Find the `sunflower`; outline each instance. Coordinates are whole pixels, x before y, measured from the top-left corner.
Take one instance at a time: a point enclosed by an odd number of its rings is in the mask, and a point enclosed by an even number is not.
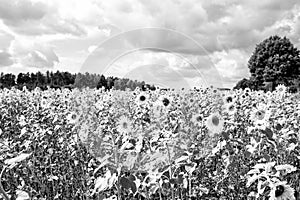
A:
[[[250,118],[253,122],[256,127],[260,129],[264,129],[268,124],[271,113],[266,104],[259,104],[252,112]]]
[[[203,122],[203,116],[202,115],[197,113],[198,114],[194,114],[191,119],[192,122],[196,125],[201,126]]]
[[[40,102],[40,106],[43,108],[49,108],[50,104],[49,100],[45,99],[47,98],[42,98],[42,100]]]
[[[224,103],[226,104],[233,103],[235,100],[234,96],[230,95],[225,95],[223,99]]]
[[[104,105],[103,101],[99,100],[93,105],[95,106],[97,110],[103,110],[104,109]]]
[[[225,107],[225,111],[230,115],[234,115],[236,111],[236,108],[234,103],[228,103],[230,104],[226,104]]]
[[[251,91],[251,89],[249,88],[245,88],[244,91],[244,93],[248,93],[248,95]]]
[[[287,89],[285,86],[280,84],[280,86],[279,84],[276,88],[276,94],[279,95],[277,96],[281,98],[285,96]]]
[[[143,105],[144,104],[148,101],[149,97],[149,95],[147,93],[143,92],[142,92],[138,94],[136,98],[136,100],[135,100],[138,105]]]
[[[123,116],[120,117],[117,123],[117,130],[122,133],[127,133],[131,132],[132,128],[132,124],[131,120],[127,117],[123,115]]]
[[[217,134],[221,132],[223,128],[224,124],[224,120],[223,119],[219,113],[213,113],[207,118],[206,123],[206,125],[209,131],[214,134],[215,133]]]
[[[295,190],[284,182],[277,182],[279,183],[275,183],[271,189],[269,196],[270,196],[269,200],[296,200],[295,196],[294,195]]]
[[[67,117],[68,123],[72,124],[76,124],[79,120],[80,116],[75,112],[71,112],[71,113],[67,115]]]
[[[160,101],[164,108],[165,107],[167,108],[170,107],[171,103],[171,98],[168,96],[164,95],[160,97]]]
[[[287,88],[283,85],[281,84],[276,87],[276,92],[281,93],[282,93],[282,94],[286,92]]]

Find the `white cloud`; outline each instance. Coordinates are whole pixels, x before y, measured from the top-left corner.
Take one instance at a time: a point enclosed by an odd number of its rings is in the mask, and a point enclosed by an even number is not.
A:
[[[91,45],[93,46],[89,46],[88,51],[90,53],[91,53],[99,46],[95,45]]]
[[[16,62],[22,64],[22,65],[27,67],[42,68],[52,68],[59,60],[57,56],[51,47],[45,44],[43,44],[37,43],[33,41],[23,40],[14,40],[11,44],[9,48],[9,50],[10,54],[16,58]]]
[[[0,50],[0,67],[7,66],[9,66],[13,64],[13,61],[11,55],[7,52]]]

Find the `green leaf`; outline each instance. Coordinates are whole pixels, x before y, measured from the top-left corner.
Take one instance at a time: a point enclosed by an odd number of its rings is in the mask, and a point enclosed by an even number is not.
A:
[[[4,163],[8,165],[9,165],[10,168],[12,168],[18,163],[28,158],[31,154],[23,153],[13,158],[7,160],[6,159]]]
[[[222,132],[222,135],[225,140],[228,140],[229,138],[230,133],[226,132]]]
[[[119,181],[121,186],[126,189],[131,189],[134,194],[137,190],[137,188],[134,182],[131,180],[127,178],[123,177],[121,177]]]
[[[267,128],[264,130],[261,131],[266,135],[269,140],[273,140],[273,133],[271,129]]]
[[[16,200],[29,200],[30,198],[27,192],[21,190],[17,190],[16,192],[17,196]]]

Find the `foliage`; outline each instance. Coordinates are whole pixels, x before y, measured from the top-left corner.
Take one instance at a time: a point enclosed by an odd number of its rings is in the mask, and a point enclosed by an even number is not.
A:
[[[264,82],[273,82],[275,87],[279,84],[283,84],[286,86],[293,86],[295,80],[299,80],[300,74],[300,51],[292,44],[288,38],[284,37],[282,38],[276,35],[268,38],[259,43],[256,47],[248,62],[248,66],[250,71],[251,77],[251,82],[254,86],[251,88],[256,90],[263,89]],[[242,83],[246,83],[245,80],[240,81],[236,87],[238,89],[243,87]]]
[[[47,71],[45,75],[40,72],[34,73],[18,73],[17,77],[13,74],[7,74],[1,73],[0,78],[0,88],[10,88],[14,87],[18,89],[23,89],[24,85],[30,91],[37,87],[45,91],[48,88],[53,88],[57,89],[64,88],[72,89],[77,88],[83,88],[87,87],[92,88],[96,88],[98,89],[103,87],[107,90],[114,88],[118,90],[124,90],[129,89],[133,90],[138,87],[144,89],[144,90],[148,89],[155,90],[155,86],[147,84],[143,81],[131,80],[127,78],[107,77],[106,79],[104,75],[92,74],[87,72],[84,74],[82,73],[72,74],[68,72],[59,72],[61,71],[51,72]]]
[[[244,78],[238,82],[234,88],[235,89],[241,89],[252,88],[252,82],[248,79]]]
[[[0,168],[3,172],[1,182],[6,194],[12,199],[20,198],[27,199],[120,199],[245,199],[249,198],[266,199],[279,184],[284,183],[284,187],[299,192],[300,168],[299,124],[300,116],[299,96],[288,93],[282,85],[277,91],[265,93],[261,91],[239,90],[222,93],[213,88],[196,91],[144,91],[137,89],[133,91],[125,91],[88,89],[60,90],[49,89],[44,91],[37,89],[32,91],[11,89],[0,90]]]

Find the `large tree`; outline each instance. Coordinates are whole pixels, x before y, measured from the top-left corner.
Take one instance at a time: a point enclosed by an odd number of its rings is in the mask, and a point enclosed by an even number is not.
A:
[[[248,66],[250,70],[251,76],[254,82],[258,87],[262,87],[264,82],[271,82],[275,84],[284,84],[287,86],[292,85],[294,80],[300,76],[300,53],[298,49],[294,47],[290,40],[285,37],[281,38],[281,37],[275,35],[270,37],[266,39],[256,46],[255,50],[250,58],[248,62]]]

